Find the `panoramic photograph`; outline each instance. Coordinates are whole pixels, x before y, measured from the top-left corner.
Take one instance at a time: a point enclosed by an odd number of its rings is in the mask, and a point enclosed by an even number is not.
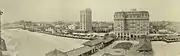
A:
[[[0,56],[180,56],[180,13],[180,9],[179,5],[180,0],[0,0],[0,30],[1,34],[0,39]]]

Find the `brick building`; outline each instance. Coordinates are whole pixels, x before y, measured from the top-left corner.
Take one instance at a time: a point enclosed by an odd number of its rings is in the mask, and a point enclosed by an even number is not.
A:
[[[115,12],[114,15],[114,32],[118,38],[119,36],[121,40],[122,39],[130,39],[134,38],[134,40],[137,36],[138,37],[142,35],[146,35],[149,34],[149,12],[147,11],[136,11],[136,9],[131,10],[133,11],[127,11]]]

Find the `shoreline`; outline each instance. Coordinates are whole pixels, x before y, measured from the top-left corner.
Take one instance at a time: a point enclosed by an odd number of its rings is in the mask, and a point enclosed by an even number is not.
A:
[[[20,29],[22,30],[26,30],[27,31],[41,33],[50,35],[64,37],[69,38],[78,39],[89,40],[93,40],[98,38],[84,36],[72,34],[60,33],[53,33],[46,31],[43,32],[34,30],[24,29]]]
[[[82,46],[83,45],[79,44],[87,41],[89,40],[75,39],[69,38],[58,36],[57,36],[46,34],[36,32],[32,32],[25,30],[11,29],[3,30],[6,31],[1,33],[6,36],[2,36],[7,39],[5,40],[9,42],[5,42],[10,44],[6,45],[8,46],[8,52],[5,53],[8,55],[16,55],[18,52],[18,56],[20,53],[20,56],[25,54],[21,54],[23,53],[29,53],[27,52],[34,53],[29,51],[28,50],[29,49],[24,49],[27,47],[22,47],[28,45],[33,46],[31,45],[35,46],[36,45],[41,46],[37,44],[41,44],[42,43],[42,47],[43,46],[45,47],[40,48],[40,49],[45,48],[45,49],[44,51],[40,50],[40,51],[43,51],[38,54],[37,55],[33,54],[32,55],[35,56],[33,55],[38,56],[36,55],[40,56],[38,55],[42,56],[42,54],[40,53],[45,52],[49,52],[49,51],[54,49],[55,48],[59,49],[60,50],[65,52],[66,51],[73,50],[74,48],[78,48]],[[25,35],[23,36],[17,36],[20,34]],[[68,45],[62,46],[62,43],[63,45],[64,43]],[[8,39],[8,36],[10,36],[12,37]],[[21,45],[18,45],[18,43],[19,41],[20,42],[19,44]],[[28,40],[26,42],[26,39],[30,39]],[[36,48],[37,50],[35,52],[36,52],[38,50],[37,48]],[[25,50],[26,50],[27,50],[26,52]],[[30,55],[32,54],[28,54]],[[23,34],[24,33],[26,34]],[[41,41],[42,40],[44,41]],[[40,40],[40,43],[39,42]],[[72,45],[74,46],[71,46]]]

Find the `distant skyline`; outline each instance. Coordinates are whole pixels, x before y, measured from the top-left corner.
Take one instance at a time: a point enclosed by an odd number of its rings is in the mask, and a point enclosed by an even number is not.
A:
[[[176,21],[180,21],[180,16],[179,18],[180,12],[180,7],[178,6],[180,1],[180,0],[0,0],[0,9],[5,9],[3,10],[4,14],[2,16],[3,22],[9,22],[22,20],[37,21],[79,21],[80,19],[80,11],[85,9],[87,8],[91,8],[93,16],[92,19],[94,21],[113,21],[114,17],[113,19],[114,12],[123,11],[125,10],[126,11],[133,9],[149,11],[150,15],[150,20],[165,20]]]

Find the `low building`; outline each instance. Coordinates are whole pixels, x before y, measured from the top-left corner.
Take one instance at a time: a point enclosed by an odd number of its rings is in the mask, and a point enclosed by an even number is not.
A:
[[[55,31],[54,27],[48,27],[48,28],[44,30],[52,33],[52,34],[56,32]]]
[[[61,30],[62,33],[67,34],[72,34],[72,30]]]
[[[87,56],[92,53],[90,52],[93,48],[94,47],[85,46],[84,47],[76,48],[78,49],[71,50],[65,53],[69,56]]]
[[[139,48],[138,48],[137,52],[141,52],[139,53],[143,52],[141,53],[148,52],[153,52],[152,48],[152,44],[151,44],[150,40],[145,39],[141,41],[139,41],[141,42],[139,43],[143,45]]]
[[[77,26],[75,25],[70,25],[69,24],[68,29],[72,30],[76,30],[77,28]]]
[[[86,30],[76,29],[78,30],[73,30],[73,32],[78,33],[88,33],[88,31]]]
[[[56,49],[52,51],[45,54],[45,56],[68,56],[66,53]]]
[[[85,46],[90,46],[90,47],[103,43],[104,40],[102,39],[97,39],[89,41],[88,41],[82,44]]]
[[[92,30],[95,32],[103,32],[104,33],[109,32],[113,30],[113,24],[112,24],[105,22],[96,22],[98,23],[94,23],[93,26]]]
[[[98,51],[100,50],[98,49],[100,49],[104,46],[103,42],[104,44],[104,40],[102,39],[97,39],[83,43],[84,47],[79,48],[66,52],[68,55],[69,56],[88,56]],[[108,39],[107,41],[109,41]]]
[[[172,34],[172,32],[165,29],[161,29],[163,30],[158,30],[158,33],[161,34]]]

